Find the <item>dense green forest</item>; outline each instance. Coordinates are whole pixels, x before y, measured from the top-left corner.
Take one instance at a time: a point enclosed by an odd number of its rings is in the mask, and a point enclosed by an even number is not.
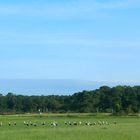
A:
[[[132,87],[128,86],[118,86],[111,88],[107,86],[103,86],[98,89],[90,91],[83,91],[72,95],[62,96],[55,95],[41,96],[32,96],[16,95],[12,93],[9,93],[5,96],[1,94],[0,95],[0,112],[1,114],[8,113],[24,113],[28,112],[32,113],[33,112],[35,113],[39,111],[44,112],[109,112],[115,114],[119,114],[136,113],[140,112],[140,86],[136,86]]]

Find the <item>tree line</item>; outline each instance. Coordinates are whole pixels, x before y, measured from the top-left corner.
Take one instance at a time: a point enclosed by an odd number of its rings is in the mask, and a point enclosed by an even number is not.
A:
[[[116,114],[140,113],[140,86],[136,86],[132,87],[128,86],[119,86],[113,87],[103,86],[98,89],[90,91],[84,91],[76,93],[72,95],[58,96],[60,95],[35,96],[15,95],[17,94],[9,93],[5,96],[1,94],[0,95],[0,112],[1,114],[10,113],[25,113],[29,112],[32,113],[36,113],[40,111],[43,112],[57,112],[61,113],[70,112],[75,112],[79,113],[86,112],[106,112]]]

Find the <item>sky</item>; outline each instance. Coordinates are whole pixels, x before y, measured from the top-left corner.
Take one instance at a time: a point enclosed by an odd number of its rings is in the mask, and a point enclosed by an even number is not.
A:
[[[139,51],[140,53],[140,0],[65,0],[24,0],[20,1],[16,0],[1,0],[0,3],[0,79],[70,79],[101,82],[102,81],[126,83],[140,83],[140,66],[139,62],[140,58]]]

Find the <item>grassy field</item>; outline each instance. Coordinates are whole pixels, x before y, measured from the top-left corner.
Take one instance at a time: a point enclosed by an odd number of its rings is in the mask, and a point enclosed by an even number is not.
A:
[[[25,115],[14,115],[0,116],[0,122],[2,122],[2,126],[0,126],[0,140],[136,140],[140,139],[140,117],[116,117],[105,115],[97,115],[97,116],[90,114],[54,114],[32,115],[29,114]],[[86,122],[96,123],[100,121],[101,122],[107,122],[110,124],[104,124],[100,125],[98,124],[90,126],[85,125],[85,121]],[[77,126],[73,125],[65,125],[64,123],[65,121],[70,122],[82,122],[82,124]],[[26,122],[30,122],[30,121],[36,124],[38,126],[30,126],[24,125],[24,121]],[[58,122],[58,126],[55,127],[51,125],[51,122]],[[45,125],[41,125],[42,121],[43,122],[47,123]],[[16,125],[12,124],[16,121]],[[9,126],[8,122],[9,123],[10,121],[11,125]],[[115,125],[114,122],[118,122]]]

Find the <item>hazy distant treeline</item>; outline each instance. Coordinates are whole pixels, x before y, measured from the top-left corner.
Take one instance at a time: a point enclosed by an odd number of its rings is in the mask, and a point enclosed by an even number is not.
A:
[[[103,86],[96,90],[88,91],[84,91],[67,96],[59,96],[55,95],[43,96],[32,96],[14,95],[13,93],[9,93],[5,96],[4,97],[1,93],[0,96],[0,113],[17,113],[34,112],[38,112],[39,110],[42,112],[110,112],[115,114],[130,113],[136,113],[140,112],[140,86],[131,87],[129,86],[119,86],[111,88],[106,86]]]

